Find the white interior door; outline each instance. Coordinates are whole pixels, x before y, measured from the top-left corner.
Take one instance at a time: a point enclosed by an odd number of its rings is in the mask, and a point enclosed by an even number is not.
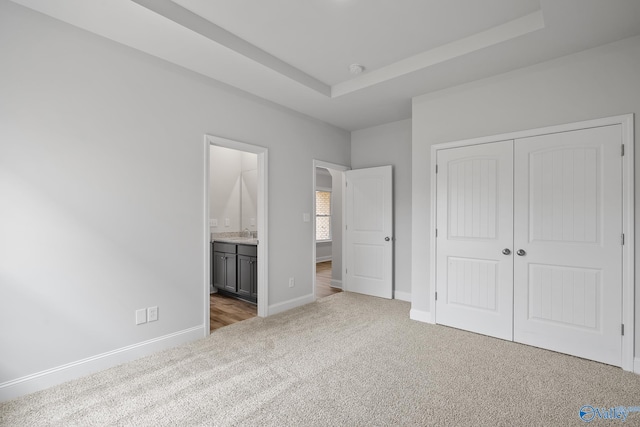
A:
[[[437,323],[505,339],[512,340],[513,290],[513,185],[512,141],[506,141],[437,151],[438,174],[437,178],[436,303]]]
[[[345,208],[346,214],[346,277],[345,290],[385,298],[392,298],[393,247],[392,170],[391,165],[373,168],[345,171],[346,181]]]
[[[621,366],[622,248],[622,161],[619,142],[622,138],[620,124],[515,140],[515,210],[514,247],[518,254],[515,258],[515,297],[514,337],[515,341],[562,352],[614,365]]]

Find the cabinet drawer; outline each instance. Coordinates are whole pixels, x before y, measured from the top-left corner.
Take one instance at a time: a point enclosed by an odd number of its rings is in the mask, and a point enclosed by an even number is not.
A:
[[[237,251],[236,250],[236,244],[218,242],[214,242],[213,247],[214,245],[214,251],[217,252],[233,253],[234,255]]]
[[[253,245],[238,245],[237,248],[237,253],[241,255],[245,255],[255,257],[257,256],[257,246]]]

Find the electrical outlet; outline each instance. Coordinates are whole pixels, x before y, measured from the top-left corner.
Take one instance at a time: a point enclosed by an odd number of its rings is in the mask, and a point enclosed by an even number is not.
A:
[[[289,280],[289,286],[290,288],[294,287],[295,283],[295,281],[294,277],[290,277]]]
[[[143,324],[147,322],[147,310],[145,309],[137,309],[135,313],[136,325],[138,325]]]
[[[229,227],[230,225],[230,220],[229,218],[225,218],[225,227]]]
[[[147,310],[147,314],[148,322],[158,321],[158,307],[156,306],[153,307],[149,307]]]

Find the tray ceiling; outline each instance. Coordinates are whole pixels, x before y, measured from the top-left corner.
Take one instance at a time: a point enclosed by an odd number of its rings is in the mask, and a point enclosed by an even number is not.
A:
[[[353,130],[410,117],[411,97],[523,67],[640,34],[640,2],[636,0],[398,0],[112,0],[12,0],[18,3],[89,31],[166,60],[236,88],[347,130]],[[362,64],[366,71],[356,76],[349,73],[349,64]]]

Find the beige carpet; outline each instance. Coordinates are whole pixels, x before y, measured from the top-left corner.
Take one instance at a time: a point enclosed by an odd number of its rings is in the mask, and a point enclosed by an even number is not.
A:
[[[577,413],[586,403],[599,408],[618,406],[640,406],[640,376],[610,366],[449,328],[424,324],[408,320],[409,304],[341,292],[304,307],[265,319],[255,318],[218,330],[208,338],[163,352],[0,405],[0,425],[21,426],[195,425],[302,426],[494,426],[552,426],[585,425]],[[640,425],[640,413],[630,413],[624,425]],[[619,420],[596,419],[591,425],[619,425]]]

